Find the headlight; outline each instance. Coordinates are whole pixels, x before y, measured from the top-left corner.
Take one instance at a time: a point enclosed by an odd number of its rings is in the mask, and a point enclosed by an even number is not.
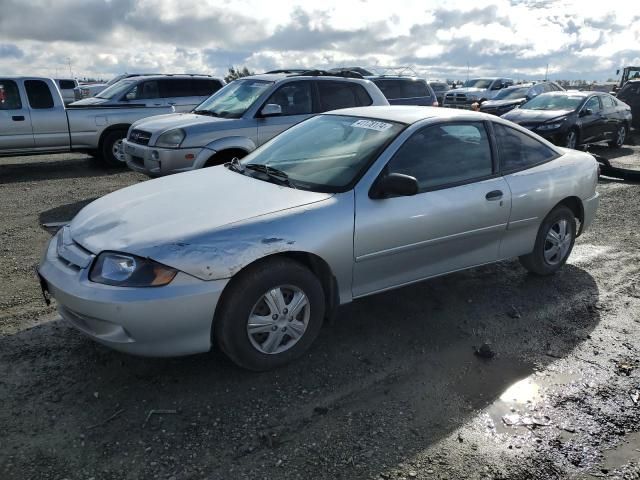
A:
[[[174,129],[166,132],[161,135],[156,142],[156,146],[161,147],[174,148],[178,148],[184,139],[186,135],[183,129]]]
[[[112,252],[103,252],[98,256],[93,265],[89,275],[89,279],[94,282],[108,285],[130,287],[153,287],[166,285],[172,281],[178,271],[170,267],[163,265],[151,260],[131,255]]]
[[[538,125],[538,130],[552,130],[557,129],[561,127],[564,121],[563,119],[562,121],[558,121],[551,123],[543,124],[539,126]]]

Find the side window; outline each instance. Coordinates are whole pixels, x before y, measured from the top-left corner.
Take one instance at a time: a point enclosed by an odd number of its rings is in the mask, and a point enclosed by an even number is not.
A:
[[[159,90],[158,82],[154,80],[155,81],[145,81],[139,84],[135,87],[136,91],[134,98],[139,100],[144,99],[152,99],[160,97]]]
[[[24,84],[30,106],[34,109],[46,109],[54,107],[54,101],[49,87],[46,82],[39,80],[26,80]]]
[[[288,83],[277,89],[269,98],[265,104],[279,104],[282,110],[282,115],[297,115],[313,113],[313,106],[311,88],[311,81],[298,81]]]
[[[431,96],[425,82],[418,80],[409,80],[403,82],[403,98],[426,97]]]
[[[61,89],[74,89],[76,86],[74,81],[72,80],[59,80],[58,82],[60,90]]]
[[[615,101],[612,97],[606,96],[602,96],[601,98],[603,106],[606,110],[608,108],[612,108],[616,107]]]
[[[471,123],[444,124],[427,127],[413,134],[399,149],[386,167],[388,173],[400,173],[416,177],[421,191],[428,190],[490,176],[493,171],[491,150],[485,127],[480,121]]]
[[[349,82],[327,81],[319,81],[317,82],[321,106],[321,111],[327,111],[337,109],[371,105],[372,101],[365,89],[360,85]]]
[[[589,99],[586,103],[584,107],[586,109],[591,109],[593,113],[600,111],[601,107],[600,102],[597,96],[594,96]]]
[[[0,110],[17,110],[22,108],[22,105],[19,92],[17,85],[13,80],[9,80],[0,79]]]
[[[205,80],[195,79],[194,82],[195,87],[195,91],[194,95],[199,96],[209,96],[219,90],[222,86],[221,82],[217,80]]]
[[[193,96],[195,95],[191,80],[190,79],[172,78],[158,81],[159,87],[159,92],[158,96],[162,98],[184,97]],[[147,98],[157,98],[155,97],[144,97]]]
[[[403,98],[404,93],[401,87],[401,82],[397,80],[375,80],[374,82],[379,88],[383,94],[387,99],[394,99]]]
[[[557,156],[556,152],[544,144],[533,138],[515,129],[500,124],[494,123],[493,125],[495,133],[501,168],[504,171],[508,172],[531,167],[549,160]]]

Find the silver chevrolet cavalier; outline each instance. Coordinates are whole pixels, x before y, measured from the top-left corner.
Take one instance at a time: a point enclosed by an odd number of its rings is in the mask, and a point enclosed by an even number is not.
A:
[[[89,204],[50,241],[39,269],[43,289],[55,298],[61,316],[94,340],[123,352],[151,356],[175,356],[207,351],[215,344],[241,367],[264,371],[287,363],[308,349],[318,334],[323,321],[336,307],[358,298],[471,267],[518,256],[525,269],[542,276],[555,273],[568,259],[576,237],[592,223],[598,204],[596,160],[587,153],[557,147],[528,130],[500,118],[480,113],[427,107],[386,106],[346,109],[319,115],[290,128],[240,161],[150,181],[114,192]]]

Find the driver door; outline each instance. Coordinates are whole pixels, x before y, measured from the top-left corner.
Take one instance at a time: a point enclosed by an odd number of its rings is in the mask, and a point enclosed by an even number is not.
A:
[[[308,118],[313,114],[314,108],[313,93],[311,81],[296,81],[286,83],[277,89],[267,100],[263,105],[257,115],[258,121],[258,145],[261,145],[288,128]],[[262,116],[260,112],[264,106],[270,104],[274,104],[280,106],[281,110],[281,114],[266,116]]]
[[[498,175],[484,122],[457,122],[427,126],[413,133],[394,155],[381,174],[401,173],[418,179],[419,191],[416,195],[374,199],[369,196],[370,185],[359,184],[356,190],[354,250],[353,296],[357,297],[438,275],[498,260],[500,242],[505,233],[511,207],[511,194],[506,181]]]

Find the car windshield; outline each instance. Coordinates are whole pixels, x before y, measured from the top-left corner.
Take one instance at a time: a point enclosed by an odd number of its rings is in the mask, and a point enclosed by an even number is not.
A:
[[[530,87],[519,87],[521,88],[509,89],[505,89],[499,92],[494,98],[494,100],[503,100],[514,99],[525,98]]]
[[[251,79],[239,80],[231,82],[203,102],[194,109],[194,113],[207,113],[214,116],[226,118],[240,118],[262,93],[270,87],[273,82]]]
[[[121,98],[136,82],[135,80],[122,80],[118,82],[100,92],[96,97],[98,98],[107,99]]]
[[[491,79],[469,79],[471,80],[467,80],[464,84],[463,87],[468,88],[475,88],[484,89],[489,88],[493,80]]]
[[[308,190],[327,192],[338,192],[348,190],[369,165],[379,154],[398,134],[405,126],[391,121],[339,115],[319,115],[289,129],[257,149],[240,161],[248,169],[255,169],[255,165],[267,166],[285,174],[292,186]],[[255,177],[260,176],[252,172]]]
[[[521,109],[538,110],[555,110],[572,111],[577,109],[584,99],[584,96],[555,95],[553,94],[542,94],[525,103],[520,107]]]
[[[123,79],[126,78],[126,75],[122,74],[115,77],[108,81],[106,85],[109,86],[113,85]]]

